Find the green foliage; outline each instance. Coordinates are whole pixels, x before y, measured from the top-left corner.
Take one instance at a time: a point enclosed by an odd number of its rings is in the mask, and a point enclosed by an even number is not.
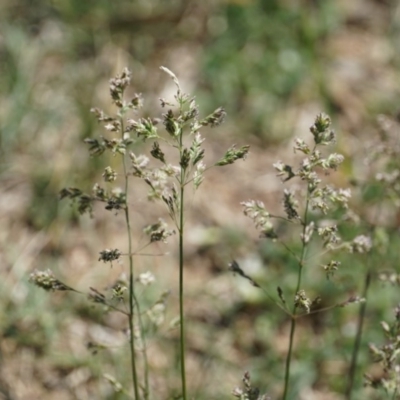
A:
[[[338,15],[334,1],[324,1],[315,6],[311,3],[301,4],[285,2],[256,0],[250,8],[246,3],[231,3],[219,8],[214,16],[208,20],[211,36],[203,64],[204,80],[209,86],[208,91],[215,94],[213,101],[224,104],[229,113],[237,115],[242,124],[243,132],[259,135],[265,135],[264,140],[269,141],[282,140],[283,135],[289,135],[288,127],[278,123],[273,135],[266,135],[280,110],[290,98],[299,96],[307,81],[318,76],[320,64],[330,56],[324,53],[324,41],[338,24]],[[323,98],[323,93],[316,91],[313,96]]]

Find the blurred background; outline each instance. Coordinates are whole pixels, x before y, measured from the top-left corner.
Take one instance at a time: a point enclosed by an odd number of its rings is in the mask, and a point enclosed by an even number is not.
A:
[[[205,130],[207,161],[217,160],[232,143],[252,145],[248,160],[211,172],[190,204],[187,220],[186,280],[189,348],[188,368],[190,392],[195,399],[230,399],[232,389],[239,384],[244,371],[249,370],[256,385],[276,399],[281,394],[290,320],[247,282],[231,275],[227,265],[234,257],[248,273],[274,291],[278,285],[292,291],[295,285],[294,260],[277,245],[260,239],[252,224],[242,214],[240,202],[251,198],[263,200],[270,210],[279,210],[283,188],[271,165],[278,160],[296,163],[291,140],[296,137],[309,138],[308,129],[319,111],[329,113],[338,136],[337,150],[347,158],[343,168],[331,177],[338,186],[348,186],[355,179],[364,179],[369,175],[364,162],[365,144],[377,135],[376,119],[379,114],[398,115],[400,103],[400,6],[396,0],[212,0],[200,1],[121,0],[53,1],[1,0],[0,7],[0,399],[123,399],[102,375],[108,373],[130,388],[124,320],[70,293],[46,293],[27,284],[32,270],[51,268],[63,282],[85,291],[91,286],[101,290],[127,269],[123,262],[111,268],[97,261],[99,252],[105,248],[127,248],[122,216],[115,217],[101,208],[95,210],[95,218],[79,217],[75,209],[58,201],[58,191],[68,185],[90,190],[110,161],[90,158],[82,139],[105,134],[89,110],[97,106],[111,113],[108,80],[127,66],[132,70],[132,90],[144,94],[143,116],[160,114],[159,97],[172,99],[173,83],[158,67],[166,66],[178,76],[184,91],[195,96],[205,116],[221,105],[228,113],[225,124],[209,132]],[[356,306],[305,318],[299,327],[294,364],[292,399],[342,399],[355,331],[357,310]],[[174,349],[178,337],[172,323],[177,314],[176,238],[170,239],[171,244],[156,247],[153,254],[169,252],[168,256],[136,257],[138,271],[152,270],[157,282],[141,294],[144,304],[153,305],[165,290],[171,290],[164,323],[150,332],[149,352],[154,399],[171,399],[179,393],[178,365]],[[373,292],[357,379],[354,399],[382,398],[363,388],[362,373],[373,370],[366,343],[383,339],[378,321],[391,316],[397,300],[395,290],[377,285]],[[342,260],[344,267],[334,282],[327,281],[322,271],[311,271],[306,281],[311,293],[324,293],[327,306],[362,291],[366,260],[354,257]],[[135,236],[140,240],[140,229],[159,216],[163,208],[146,203],[144,190],[139,184],[134,193]],[[398,222],[388,210],[387,215],[393,227],[382,268],[395,269],[398,260]],[[95,354],[87,346],[88,342],[102,343],[106,347]],[[363,196],[354,199],[355,212],[364,210]],[[358,232],[349,228],[348,236]]]

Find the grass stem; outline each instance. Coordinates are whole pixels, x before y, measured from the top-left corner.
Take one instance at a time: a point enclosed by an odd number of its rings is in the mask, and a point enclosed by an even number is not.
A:
[[[134,281],[133,262],[133,258],[131,254],[132,247],[131,232],[129,215],[129,211],[127,207],[125,209],[125,215],[127,227],[128,234],[129,258],[129,315],[128,319],[129,319],[130,336],[129,340],[130,344],[131,360],[131,369],[134,391],[136,400],[140,400],[139,394],[137,372],[136,366],[135,345],[134,322],[134,310],[135,306],[134,297]]]
[[[285,368],[284,389],[283,400],[287,399],[289,389],[290,371],[293,349],[294,338],[296,326],[296,318],[297,306],[298,305],[294,304],[292,313],[291,318],[291,323],[288,354],[287,355]],[[302,244],[302,248],[300,260],[298,262],[298,275],[296,288],[295,295],[299,292],[301,284],[303,267],[306,256],[306,251],[307,245],[303,239]],[[303,237],[305,237],[306,230],[308,222],[309,195],[307,191],[307,196],[305,208],[304,212],[303,231]]]
[[[134,284],[134,271],[132,251],[132,237],[130,221],[129,208],[127,203],[124,210],[125,212],[125,219],[128,237],[129,279],[129,314],[128,318],[129,322],[130,335],[129,339],[131,358],[131,371],[135,400],[140,400],[139,392],[139,388],[136,363],[135,346],[134,317],[135,303]],[[126,198],[128,197],[129,183],[126,162],[126,157],[124,154],[123,158],[123,162],[125,194]],[[121,135],[123,136],[124,129],[122,117],[121,120]]]
[[[179,299],[180,321],[180,358],[182,393],[182,399],[187,400],[186,383],[185,351],[185,331],[184,308],[184,273],[183,269],[184,267],[183,263],[184,245],[183,241],[184,237],[184,206],[185,172],[184,168],[181,168],[180,182],[179,223],[178,229],[179,233]],[[182,134],[180,137],[180,151],[182,154]]]
[[[363,302],[360,306],[357,324],[357,331],[353,348],[352,357],[349,369],[349,375],[348,384],[345,392],[345,396],[346,400],[351,400],[354,384],[357,365],[358,354],[359,354],[361,343],[363,328],[366,312],[367,302]],[[369,268],[366,274],[362,296],[366,300],[368,293],[371,281],[371,269]]]

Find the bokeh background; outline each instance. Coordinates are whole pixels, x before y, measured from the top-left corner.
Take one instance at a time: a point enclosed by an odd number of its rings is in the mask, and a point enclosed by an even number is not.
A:
[[[101,290],[127,269],[123,262],[112,267],[97,262],[99,250],[126,246],[122,216],[116,217],[100,208],[95,210],[95,218],[79,217],[74,209],[58,200],[59,189],[72,185],[88,190],[101,179],[102,168],[114,161],[90,158],[82,139],[104,133],[89,110],[93,105],[112,113],[107,81],[127,65],[132,71],[132,89],[145,95],[144,116],[160,114],[159,97],[171,98],[174,88],[169,78],[158,68],[163,65],[175,72],[185,92],[195,95],[204,116],[222,105],[228,114],[225,124],[205,134],[208,161],[218,159],[232,143],[252,145],[247,161],[213,171],[190,203],[187,218],[186,279],[189,350],[188,366],[190,391],[195,399],[230,399],[244,371],[250,370],[255,384],[275,398],[281,393],[290,321],[250,284],[230,274],[227,265],[232,258],[238,259],[245,270],[273,292],[277,286],[293,290],[295,279],[293,259],[273,243],[261,240],[250,222],[242,214],[240,202],[255,197],[274,210],[280,210],[282,186],[271,165],[278,159],[296,163],[291,141],[294,137],[308,138],[308,128],[319,111],[329,113],[338,136],[337,151],[347,156],[346,165],[331,178],[339,186],[349,186],[355,180],[368,178],[365,145],[376,137],[376,117],[382,113],[396,117],[400,104],[400,6],[396,0],[216,0],[196,1],[122,0],[52,1],[2,0],[0,10],[0,399],[124,399],[102,375],[108,372],[129,388],[128,362],[124,320],[70,293],[48,294],[28,284],[29,273],[35,269],[51,268],[61,280],[85,292],[91,286]],[[305,318],[299,326],[293,370],[292,399],[342,399],[355,331],[357,306]],[[154,254],[169,252],[165,256],[136,257],[138,271],[152,270],[158,281],[140,294],[145,305],[153,305],[164,291],[170,291],[164,323],[150,334],[149,352],[154,399],[172,399],[180,392],[176,354],[177,332],[172,323],[177,315],[177,290],[176,241],[173,237],[170,244],[153,249]],[[367,353],[367,342],[384,340],[378,321],[390,318],[397,301],[396,290],[376,283],[371,293],[354,399],[383,398],[363,387],[363,372],[380,373]],[[317,265],[306,278],[310,293],[323,294],[327,306],[362,291],[367,259],[344,257],[342,270],[333,282],[329,282]],[[140,241],[140,229],[163,213],[163,208],[147,203],[142,186],[133,189],[136,239]],[[392,229],[384,259],[369,257],[382,269],[392,270],[398,267],[398,222],[394,211],[387,209],[384,214]],[[364,211],[363,196],[354,199],[354,211]],[[106,346],[94,354],[87,346],[88,341]],[[358,227],[343,233],[356,235]]]

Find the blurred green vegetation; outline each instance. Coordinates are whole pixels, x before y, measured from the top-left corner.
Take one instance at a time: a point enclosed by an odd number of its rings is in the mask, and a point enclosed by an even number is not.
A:
[[[346,174],[338,179],[344,187],[353,178],[368,179],[361,146],[375,134],[374,120],[380,111],[396,115],[400,97],[399,76],[400,10],[396,1],[285,0],[187,1],[180,0],[54,1],[3,0],[0,4],[0,210],[1,232],[0,329],[0,393],[12,393],[9,398],[112,399],[121,399],[100,376],[109,371],[129,387],[124,346],[94,355],[83,348],[92,326],[120,332],[120,324],[79,298],[68,295],[49,296],[26,284],[28,273],[35,268],[51,268],[77,285],[86,286],[89,268],[96,265],[97,251],[121,232],[120,224],[78,219],[74,209],[58,203],[57,194],[62,187],[78,185],[89,190],[101,173],[104,163],[89,158],[85,147],[80,145],[84,138],[102,133],[89,111],[94,105],[109,110],[107,80],[126,65],[133,70],[133,90],[145,94],[145,116],[154,110],[159,96],[170,95],[158,66],[165,65],[176,73],[185,89],[197,97],[204,114],[222,105],[228,112],[228,119],[218,136],[207,139],[217,148],[219,141],[249,142],[266,152],[253,165],[259,175],[272,172],[270,166],[292,138],[310,125],[315,112],[329,112],[340,135],[338,149],[349,158]],[[199,292],[206,305],[195,312],[188,328],[194,366],[202,365],[202,371],[192,371],[192,386],[197,399],[229,399],[232,387],[239,384],[242,372],[250,369],[254,383],[277,398],[282,389],[283,363],[287,348],[288,320],[266,298],[252,292],[249,284],[226,276],[226,260],[234,249],[246,259],[249,253],[262,262],[254,275],[273,294],[279,284],[287,294],[295,287],[294,259],[271,242],[251,240],[248,231],[228,222],[217,231],[221,244],[207,244],[188,258],[188,264],[211,267],[206,281],[225,282],[227,294],[202,292],[203,282],[191,283],[188,304],[195,308]],[[293,369],[293,400],[305,388],[318,396],[342,395],[355,332],[357,305],[307,317],[301,321]],[[360,294],[368,266],[376,279],[379,271],[398,271],[398,230],[397,207],[385,201],[380,212],[388,224],[375,233],[383,243],[381,251],[362,258],[342,257],[342,269],[332,281],[311,269],[305,278],[312,294],[324,293],[324,306],[347,299],[341,295]],[[398,288],[373,281],[369,294],[368,309],[354,399],[383,399],[362,387],[362,372],[372,369],[366,343],[384,341],[379,321],[393,319],[393,309],[399,301]],[[177,389],[177,372],[172,349],[177,337],[168,332],[152,332],[152,370],[169,381],[155,384],[161,398],[169,398]],[[386,192],[374,182],[364,187],[352,206],[366,221]],[[44,372],[30,375],[31,385],[28,392],[18,389],[25,376],[19,368],[25,362]],[[341,233],[348,238],[372,228],[367,222],[355,229],[349,224]],[[149,306],[165,288],[161,283],[153,291],[142,296]],[[91,371],[81,384],[70,384],[73,371]],[[251,194],[244,193],[221,208],[237,205]],[[107,274],[99,268],[94,274],[99,280]],[[175,316],[173,304],[168,318]]]
[[[289,101],[299,101],[308,85],[314,85],[314,92],[307,95],[319,100],[324,97],[320,87],[323,83],[323,65],[329,61],[329,55],[324,50],[325,40],[339,25],[339,16],[333,1],[319,2],[317,6],[310,3],[285,5],[280,1],[255,1],[250,8],[246,3],[231,3],[219,10],[208,22],[211,35],[207,42],[207,50],[204,54],[203,70],[205,83],[208,87],[208,93],[214,93],[212,102],[226,105],[228,111],[243,121],[242,132],[261,136],[265,140],[282,140],[281,134],[290,135],[290,126],[275,126],[275,131],[271,132],[272,122]]]

